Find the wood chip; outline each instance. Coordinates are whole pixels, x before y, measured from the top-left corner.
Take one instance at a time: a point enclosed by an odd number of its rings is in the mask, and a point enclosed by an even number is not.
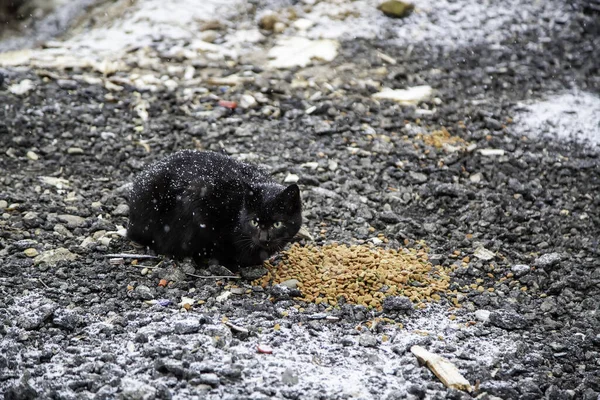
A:
[[[456,366],[446,359],[436,354],[430,352],[421,346],[416,345],[411,347],[411,352],[416,356],[419,361],[427,366],[440,380],[446,387],[471,392],[472,388],[468,381],[461,375]]]
[[[231,329],[238,332],[245,333],[249,333],[249,330],[243,327],[233,324],[229,322],[225,322],[223,323]]]

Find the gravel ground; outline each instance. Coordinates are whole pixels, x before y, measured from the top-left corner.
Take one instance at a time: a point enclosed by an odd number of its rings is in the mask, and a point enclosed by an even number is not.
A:
[[[425,398],[578,399],[600,399],[600,164],[598,142],[600,126],[548,116],[545,123],[531,122],[536,110],[554,110],[552,104],[580,94],[579,112],[587,119],[598,122],[600,19],[597,3],[547,1],[534,4],[492,1],[483,9],[467,1],[423,3],[405,21],[383,17],[370,2],[356,2],[356,14],[336,2],[266,2],[249,5],[230,19],[197,21],[204,29],[173,36],[164,32],[107,60],[75,63],[83,36],[34,54],[0,57],[0,153],[0,391],[6,399],[170,399],[378,399]],[[215,273],[186,262],[147,260],[109,262],[108,253],[144,253],[122,236],[127,223],[126,188],[143,166],[174,151],[188,148],[213,149],[265,166],[277,180],[299,179],[304,203],[304,219],[316,245],[339,243],[427,249],[432,263],[452,268],[450,288],[457,303],[445,297],[422,308],[388,306],[382,312],[347,303],[333,308],[291,298],[288,288],[252,286],[252,269],[240,281],[207,277]],[[277,34],[255,29],[267,8],[274,9],[287,35],[305,29],[304,37],[333,39],[338,54],[329,62],[277,70],[268,68],[265,52],[279,42]],[[415,343],[452,361],[474,388],[472,394],[447,388],[410,353]],[[403,88],[429,84],[434,95],[409,106],[371,97],[383,87]],[[351,25],[379,25],[368,34],[349,35]],[[182,34],[200,35],[206,42],[194,43]],[[314,21],[308,30],[293,19]],[[325,8],[339,13],[324,17]],[[489,21],[479,31],[476,21]],[[405,32],[422,32],[410,39]]]

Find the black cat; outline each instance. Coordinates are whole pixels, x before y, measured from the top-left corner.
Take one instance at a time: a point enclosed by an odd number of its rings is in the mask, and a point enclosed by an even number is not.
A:
[[[286,187],[274,182],[266,173],[255,167],[219,153],[185,150],[173,154],[147,167],[134,181],[130,195],[128,238],[154,249],[157,253],[171,255],[179,258],[192,257],[199,264],[206,260],[212,260],[231,268],[260,264],[271,255],[285,246],[299,230],[302,222],[300,191],[296,184]]]

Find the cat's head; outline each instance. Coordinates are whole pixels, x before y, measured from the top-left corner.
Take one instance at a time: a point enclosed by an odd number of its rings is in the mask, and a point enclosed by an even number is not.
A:
[[[300,229],[302,223],[300,191],[296,183],[284,188],[279,185],[266,184],[253,188],[248,188],[245,196],[244,207],[240,215],[239,230],[242,236],[242,243],[246,250],[264,252],[267,256],[283,248],[295,235]]]

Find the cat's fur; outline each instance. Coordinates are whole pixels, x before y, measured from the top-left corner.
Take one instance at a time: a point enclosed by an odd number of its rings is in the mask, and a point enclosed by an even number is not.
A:
[[[285,246],[299,230],[302,222],[300,193],[297,185],[283,186],[274,182],[269,176],[256,167],[219,153],[185,150],[173,154],[147,167],[134,181],[130,195],[128,237],[141,244],[148,246],[160,254],[172,255],[179,258],[193,257],[197,263],[210,259],[228,267],[246,266],[260,264],[271,255]]]

